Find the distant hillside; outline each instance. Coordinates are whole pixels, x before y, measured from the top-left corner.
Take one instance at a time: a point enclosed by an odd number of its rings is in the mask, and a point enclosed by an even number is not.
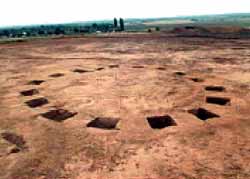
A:
[[[145,18],[125,19],[125,31],[147,31],[151,32],[153,28],[153,30],[172,30],[176,28],[188,26],[227,26],[231,27],[250,28],[250,13],[236,13],[232,14],[207,15],[193,16],[189,16],[157,18]],[[60,24],[44,24],[23,26],[5,27],[0,28],[0,38],[12,38],[35,37],[40,37],[56,35],[78,35],[92,33],[103,33],[117,31],[117,28],[114,28],[113,19],[109,20],[88,21],[80,22],[76,22]]]
[[[185,25],[189,24],[198,25],[222,25],[235,26],[246,27],[250,27],[250,13],[235,13],[233,14],[228,14],[210,15],[190,16],[173,17],[169,18],[156,18],[136,19],[126,19],[126,23],[130,30],[131,29],[138,29],[149,28],[157,26],[159,26],[163,28],[169,28],[177,26]]]

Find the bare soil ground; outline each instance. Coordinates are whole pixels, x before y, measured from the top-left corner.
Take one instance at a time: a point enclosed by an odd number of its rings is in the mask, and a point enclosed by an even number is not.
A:
[[[191,179],[250,179],[250,92],[250,45],[248,40],[241,39],[179,38],[162,34],[122,34],[122,35],[94,37],[52,39],[0,45],[0,162],[0,178],[7,179]]]

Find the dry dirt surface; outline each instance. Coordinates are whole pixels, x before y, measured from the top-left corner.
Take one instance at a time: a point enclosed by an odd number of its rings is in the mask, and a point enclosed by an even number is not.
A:
[[[119,34],[113,35],[86,37],[37,40],[19,43],[1,44],[0,51],[0,179],[6,179],[250,179],[250,173],[250,71],[250,45],[248,40],[240,39],[180,38],[163,34]]]

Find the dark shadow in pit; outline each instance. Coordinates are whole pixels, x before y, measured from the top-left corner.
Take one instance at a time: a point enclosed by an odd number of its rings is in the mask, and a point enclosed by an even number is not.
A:
[[[96,71],[101,71],[105,69],[106,68],[101,67],[99,68],[97,68]]]
[[[203,108],[198,108],[196,109],[192,109],[187,111],[191,114],[192,114],[201,120],[205,121],[206,120],[212,118],[216,118],[220,117],[220,116],[207,110]]]
[[[73,72],[78,73],[86,73],[90,72],[90,71],[82,69],[74,69]]]
[[[168,115],[164,115],[166,116],[158,116],[148,117],[147,120],[151,128],[156,129],[162,129],[166,127],[173,126],[177,126],[177,124],[174,119],[170,116]]]
[[[231,101],[230,98],[221,97],[217,97],[209,96],[210,97],[206,97],[206,102],[211,104],[224,105],[230,105]]]
[[[187,74],[184,72],[175,72],[174,74],[177,76],[185,76]]]
[[[191,78],[192,81],[195,82],[199,83],[204,82],[204,79],[198,78]]]
[[[98,128],[110,130],[112,129],[116,129],[116,127],[118,123],[120,120],[119,118],[115,118],[103,117],[98,117],[88,123],[87,126],[87,127]]]
[[[167,69],[164,67],[159,67],[155,69],[162,71],[165,71]]]
[[[248,48],[243,47],[233,47],[230,49],[235,50],[244,50]]]
[[[39,92],[37,89],[31,89],[29,90],[21,91],[20,94],[24,96],[32,96],[40,93]]]
[[[33,108],[40,107],[49,103],[49,101],[45,98],[36,98],[38,99],[33,99],[26,102],[25,102],[29,107]]]
[[[52,74],[48,77],[56,78],[64,76],[64,74],[62,73],[54,73],[56,74]]]
[[[144,68],[144,66],[136,65],[131,67],[133,68],[140,69]]]
[[[109,65],[109,68],[119,68],[119,65]]]
[[[8,132],[4,132],[2,133],[1,134],[2,138],[9,142],[10,143],[16,145],[17,148],[13,148],[10,152],[11,153],[17,153],[21,151],[22,150],[27,148],[26,146],[26,142],[23,137],[24,136],[20,136],[14,133]]]
[[[225,91],[225,87],[221,86],[206,86],[205,89],[207,91],[211,91],[220,92],[224,92]]]
[[[44,80],[33,80],[29,82],[28,81],[28,85],[39,85],[45,82]]]
[[[76,113],[78,112],[71,112],[67,110],[63,109],[54,109],[56,110],[52,110],[42,114],[40,115],[43,117],[54,121],[61,122],[78,114]]]

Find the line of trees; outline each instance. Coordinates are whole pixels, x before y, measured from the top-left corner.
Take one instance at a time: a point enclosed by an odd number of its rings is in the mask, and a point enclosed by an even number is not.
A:
[[[21,37],[29,37],[40,36],[61,35],[66,35],[83,34],[90,33],[103,32],[124,31],[125,29],[124,24],[124,20],[120,17],[119,21],[115,18],[114,17],[114,22],[109,23],[105,23],[105,22],[101,23],[85,24],[86,25],[78,24],[71,24],[51,25],[42,25],[32,26],[22,27],[4,28],[0,29],[0,37],[14,38]]]
[[[16,27],[4,28],[0,29],[0,37],[14,38],[23,37],[31,37],[40,36],[59,35],[69,35],[85,33],[89,33],[92,31],[91,27],[87,26],[71,25],[40,25],[38,26]]]

